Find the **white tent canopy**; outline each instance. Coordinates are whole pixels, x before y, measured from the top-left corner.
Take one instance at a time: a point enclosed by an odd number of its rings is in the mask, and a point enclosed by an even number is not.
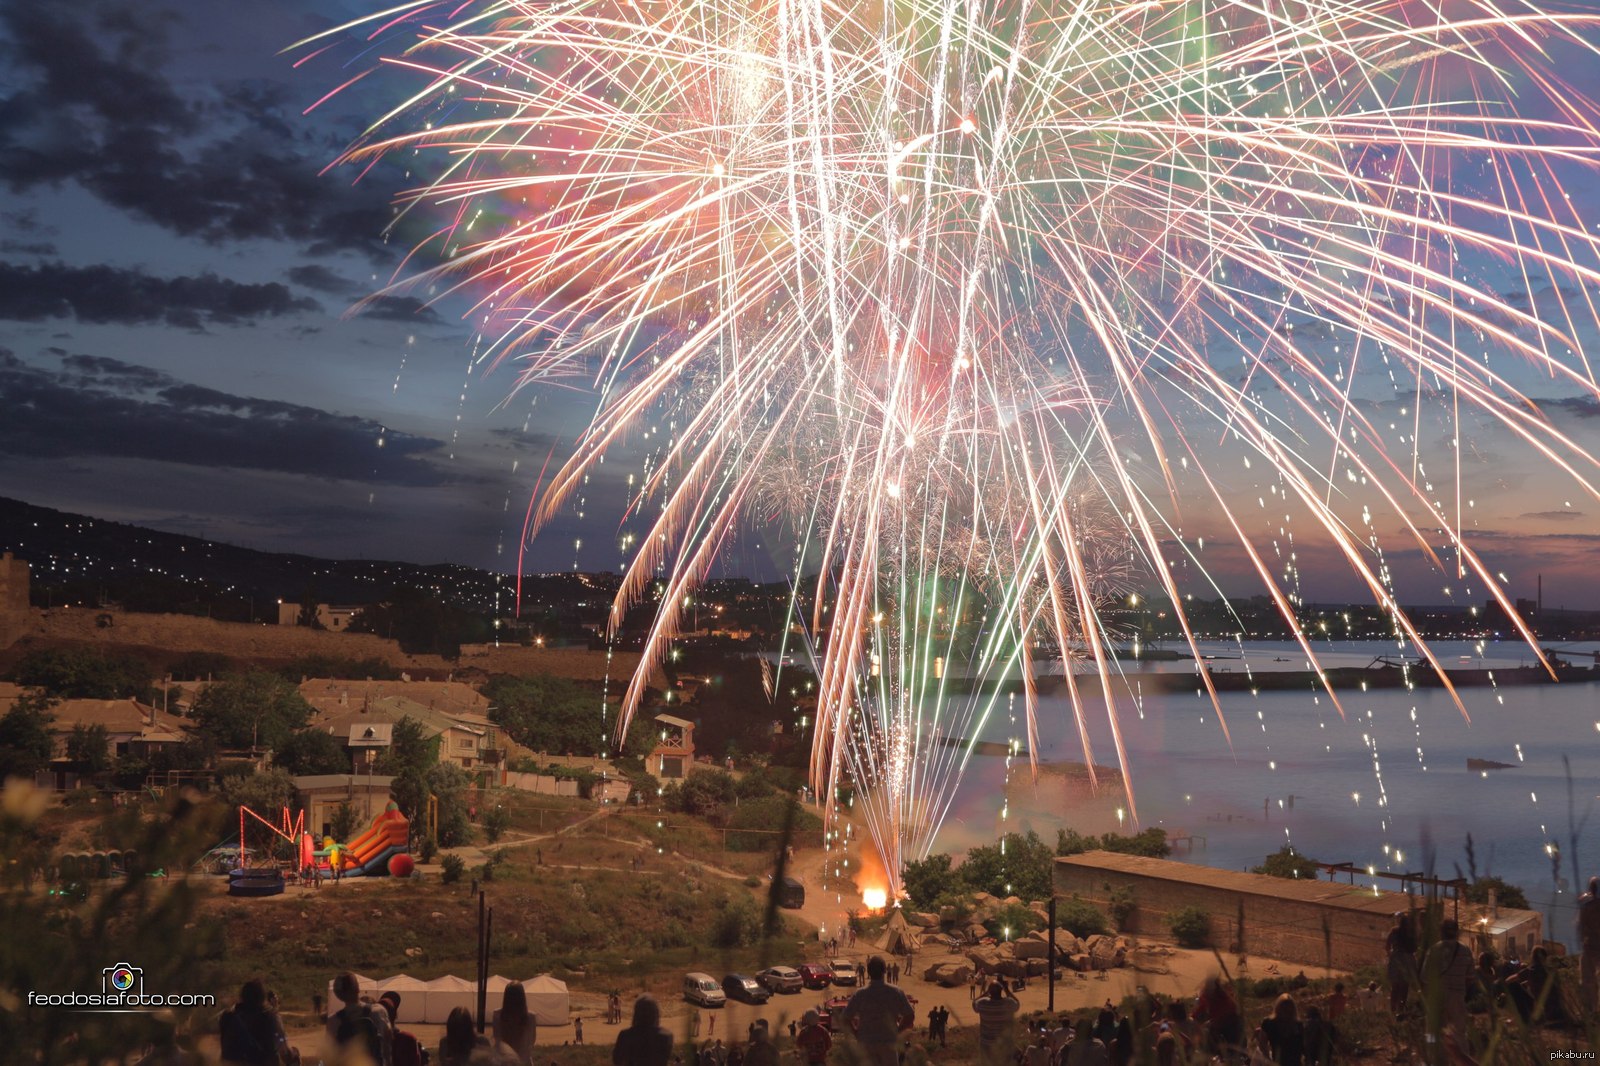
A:
[[[384,991],[395,991],[401,998],[398,1021],[403,1024],[444,1024],[453,1008],[460,1007],[476,1013],[476,985],[473,981],[449,975],[426,981],[407,975],[399,975],[382,980],[356,975],[362,998],[375,1004]],[[566,984],[546,974],[523,980],[529,1010],[538,1025],[563,1026],[569,1022],[570,997]],[[498,1008],[510,978],[496,975],[489,979],[486,1005],[491,1015]],[[333,995],[333,984],[330,980],[328,987],[328,1008],[331,1013],[342,1005]]]

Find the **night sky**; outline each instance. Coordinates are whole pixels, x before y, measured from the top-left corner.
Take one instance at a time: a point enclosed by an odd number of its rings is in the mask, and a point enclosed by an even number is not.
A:
[[[395,196],[410,183],[397,162],[381,163],[356,182],[352,168],[321,172],[398,91],[377,76],[304,116],[304,109],[369,62],[347,47],[339,60],[295,69],[280,49],[372,9],[353,0],[226,0],[220,3],[0,3],[0,496],[269,550],[513,567],[526,501],[548,456],[560,457],[592,405],[590,397],[512,395],[513,375],[474,367],[475,337],[458,304],[392,296],[353,307],[389,281],[430,220],[406,220],[386,236]],[[1476,500],[1474,542],[1509,577],[1512,595],[1531,595],[1534,574],[1545,573],[1546,602],[1600,606],[1597,505],[1567,478],[1487,431],[1469,440],[1462,468]],[[617,568],[616,519],[603,502],[560,520],[529,552],[528,570]],[[1567,433],[1600,451],[1600,403],[1554,386],[1523,385]],[[1441,603],[1440,579],[1405,564],[1415,556],[1396,538],[1392,557],[1403,596]],[[1303,566],[1313,598],[1360,597],[1356,582],[1308,554]],[[773,552],[756,531],[726,559],[725,570],[774,577]],[[1239,556],[1220,545],[1208,565],[1229,591],[1252,591]],[[1202,512],[1188,517],[1190,533],[1214,521]],[[1580,197],[1593,195],[1593,178],[1577,185]]]

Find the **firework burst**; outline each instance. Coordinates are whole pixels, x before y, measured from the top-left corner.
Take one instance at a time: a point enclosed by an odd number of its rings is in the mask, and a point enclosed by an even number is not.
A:
[[[1206,576],[1178,506],[1192,499],[1231,539],[1312,656],[1296,620],[1291,510],[1393,613],[1398,634],[1416,640],[1358,512],[1375,500],[1434,563],[1511,606],[1467,538],[1458,447],[1431,476],[1415,424],[1393,433],[1372,416],[1361,381],[1384,376],[1417,407],[1437,405],[1453,440],[1471,420],[1496,424],[1594,493],[1594,460],[1519,391],[1525,367],[1586,396],[1596,392],[1582,342],[1595,323],[1596,238],[1558,179],[1597,162],[1595,108],[1556,76],[1547,49],[1590,53],[1594,16],[1515,2],[1145,0],[915,0],[885,5],[707,0],[417,0],[354,24],[419,85],[343,157],[362,166],[383,155],[432,156],[435,165],[403,206],[443,212],[444,221],[418,252],[441,263],[398,282],[469,293],[493,357],[515,361],[523,386],[578,377],[598,396],[590,426],[538,500],[537,522],[562,508],[608,451],[657,426],[630,513],[644,525],[615,606],[616,619],[658,581],[665,589],[644,658],[659,660],[679,631],[679,606],[741,527],[773,523],[795,532],[797,574],[818,574],[816,598],[795,605],[818,657],[820,693],[813,766],[821,789],[847,764],[872,795],[869,817],[893,878],[903,853],[927,850],[966,754],[993,700],[951,695],[938,662],[961,661],[969,677],[1024,676],[1029,735],[1036,740],[1031,660],[1041,646],[1087,662],[1105,683],[1105,720],[1136,812],[1110,680],[1116,669],[1105,605],[1139,567],[1182,615],[1179,568]],[[1273,520],[1251,512],[1222,468],[1252,461],[1270,471]],[[1555,292],[1542,307],[1500,294],[1511,283]],[[1093,767],[1084,704],[1068,670],[1078,735]],[[623,723],[645,693],[646,667],[627,688]],[[307,46],[347,39],[346,26]]]

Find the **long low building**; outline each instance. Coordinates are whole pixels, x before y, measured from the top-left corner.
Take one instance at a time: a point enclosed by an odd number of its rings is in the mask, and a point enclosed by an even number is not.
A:
[[[1422,907],[1423,897],[1328,880],[1290,879],[1211,868],[1195,864],[1102,851],[1095,851],[1056,859],[1054,886],[1058,896],[1077,896],[1106,910],[1113,890],[1124,889],[1132,893],[1134,908],[1126,932],[1167,936],[1167,916],[1186,907],[1200,907],[1211,916],[1211,942],[1218,950],[1341,969],[1384,963],[1384,941],[1396,913]],[[1457,917],[1475,949],[1488,948],[1526,958],[1542,940],[1542,917],[1536,912],[1501,907],[1492,912],[1486,907],[1446,900],[1444,917]]]

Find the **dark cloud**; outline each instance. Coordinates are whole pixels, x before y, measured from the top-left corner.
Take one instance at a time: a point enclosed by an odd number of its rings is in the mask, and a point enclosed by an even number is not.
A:
[[[1554,521],[1572,521],[1586,517],[1585,513],[1572,510],[1546,510],[1548,511],[1527,512],[1518,516],[1523,519],[1534,519]]]
[[[199,329],[205,324],[243,325],[257,319],[320,309],[320,305],[308,298],[294,297],[286,285],[239,283],[209,274],[163,278],[107,266],[71,267],[59,264],[28,266],[0,262],[0,319],[35,322],[66,317],[93,324],[144,324],[161,322],[182,328]]]
[[[291,282],[302,287],[337,295],[352,295],[358,291],[358,287],[352,282],[328,268],[318,264],[304,264],[290,269],[286,275]]]
[[[356,307],[354,313],[359,317],[377,320],[402,322],[414,324],[434,324],[440,321],[438,314],[416,297],[379,295],[363,301]]]
[[[65,354],[59,372],[28,365],[6,349],[0,349],[0,404],[7,414],[0,422],[0,454],[33,459],[109,458],[158,461],[196,467],[270,471],[314,478],[426,488],[465,482],[469,479],[435,461],[444,442],[389,430],[374,421],[285,402],[240,396],[178,380],[160,371],[101,356]]]
[[[89,1],[69,4],[25,3],[0,5],[0,57],[7,65],[7,83],[0,91],[0,180],[15,191],[74,182],[109,204],[176,233],[215,242],[261,238],[291,240],[313,251],[359,250],[374,258],[387,258],[382,231],[391,218],[392,188],[356,188],[318,173],[342,141],[301,120],[278,87],[248,81],[212,87],[190,100],[159,72],[169,69],[165,17],[148,6]]]

